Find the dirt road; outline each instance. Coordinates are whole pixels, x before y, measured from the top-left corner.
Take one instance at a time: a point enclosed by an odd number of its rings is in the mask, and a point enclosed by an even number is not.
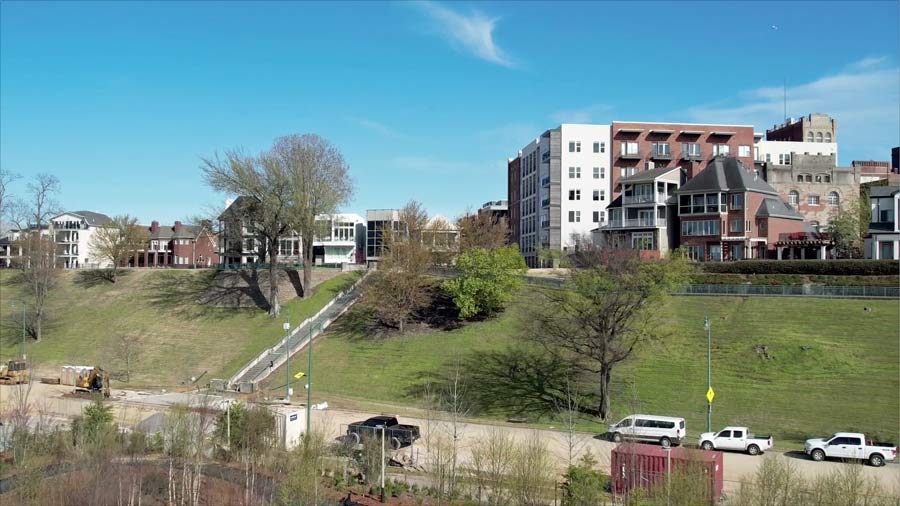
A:
[[[120,424],[129,426],[155,413],[163,412],[174,404],[202,404],[206,406],[217,406],[224,398],[216,395],[204,396],[190,393],[148,392],[125,390],[114,390],[111,399]],[[568,462],[569,441],[566,432],[547,429],[535,429],[507,424],[489,424],[467,421],[459,425],[461,459],[468,459],[473,446],[484,440],[494,431],[500,431],[520,442],[535,436],[541,438],[556,456],[561,472]],[[29,397],[36,413],[54,417],[70,417],[79,414],[86,401],[66,398],[65,394],[71,391],[71,387],[33,383]],[[312,425],[333,438],[345,433],[347,424],[382,413],[336,409],[312,410]],[[725,491],[735,491],[742,481],[751,481],[763,457],[725,452],[724,457]],[[609,471],[610,454],[615,444],[588,433],[576,433],[573,438],[573,446],[576,459],[586,451],[590,451],[603,469]],[[425,441],[431,432],[450,431],[449,422],[406,416],[402,412],[399,416],[401,423],[420,425],[422,440],[412,447],[397,452],[408,458],[423,460],[426,455]],[[789,460],[807,479],[851,464],[836,462],[814,462],[801,453],[770,451],[776,458]],[[900,464],[894,463],[881,468],[863,466],[863,472],[879,481],[885,489],[900,493]],[[2,386],[0,390],[0,414],[12,408],[14,397],[12,387]],[[696,435],[692,435],[687,444],[694,444]]]

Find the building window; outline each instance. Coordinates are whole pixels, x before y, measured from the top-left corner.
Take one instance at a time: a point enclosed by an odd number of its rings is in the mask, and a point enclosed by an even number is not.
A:
[[[638,143],[629,141],[627,142],[621,142],[621,155],[637,155],[639,152]]]
[[[596,153],[605,153],[605,142],[594,142],[593,145],[593,152]]]
[[[730,222],[730,226],[729,231],[733,233],[738,233],[743,232],[743,226],[744,224],[742,219],[732,219]]]
[[[807,135],[807,142],[814,142],[814,136],[813,132],[809,131]]]
[[[809,174],[804,174],[805,182],[812,182],[812,176]]]
[[[599,223],[600,220],[599,215],[599,211],[593,211],[592,215],[593,217],[593,222],[595,223]]]
[[[631,242],[632,249],[643,250],[654,250],[654,241],[653,232],[636,232],[632,233]]]
[[[669,143],[652,143],[652,151],[654,155],[663,156],[670,156],[671,152]]]
[[[697,245],[689,245],[685,247],[685,250],[688,258],[692,260],[698,261],[703,260],[703,246]]]
[[[832,141],[832,135],[830,132],[826,132],[825,135],[825,142],[827,143],[831,143]]]
[[[832,191],[828,194],[827,199],[828,204],[832,206],[837,206],[839,203],[839,196],[837,192]]]
[[[600,201],[605,201],[605,190],[600,190]]]
[[[713,147],[713,152],[714,156],[728,156],[730,153],[730,146],[727,144],[714,144]]]
[[[581,194],[580,188],[579,190],[569,190],[569,199],[570,201],[575,200],[580,200]]]
[[[815,182],[820,183],[822,182],[822,178],[823,179],[821,174],[817,174],[815,177]]]
[[[720,236],[720,220],[699,220],[697,221],[681,221],[681,236]]]
[[[790,165],[791,163],[791,154],[789,153],[782,153],[784,154],[779,154],[779,165]]]
[[[831,181],[831,176],[827,174],[823,175],[823,182],[828,183],[832,182]]]
[[[599,194],[600,194],[599,190],[593,190],[593,200],[595,201],[599,201],[600,199]]]
[[[766,153],[765,158],[766,163],[771,162],[771,155],[770,153]]]
[[[683,157],[701,157],[701,151],[699,143],[683,143],[682,147],[683,153]]]
[[[569,211],[568,216],[570,224],[571,223],[579,223],[580,221],[581,215],[580,211]]]
[[[740,145],[739,147],[738,156],[741,157],[747,157],[751,156],[750,146],[746,145]]]
[[[732,210],[743,209],[744,205],[744,195],[742,193],[730,194],[730,198],[731,196],[730,206]]]
[[[569,152],[581,152],[581,142],[579,141],[570,141],[569,144]]]
[[[605,212],[604,211],[600,211],[600,222],[605,222],[606,218],[605,216]]]
[[[581,176],[581,167],[569,167],[569,178],[580,178]]]
[[[799,193],[793,190],[789,192],[788,199],[790,205],[794,206],[798,205],[799,201]]]
[[[823,142],[823,136],[821,132],[817,132],[816,135],[816,142],[820,143]]]
[[[626,177],[626,169],[627,168],[624,167],[620,168],[620,177]]]
[[[594,167],[593,170],[593,177],[594,179],[598,179],[601,177],[600,174],[600,168],[598,167]]]
[[[814,206],[818,206],[819,204],[819,196],[813,195],[809,195],[807,201],[808,205]]]

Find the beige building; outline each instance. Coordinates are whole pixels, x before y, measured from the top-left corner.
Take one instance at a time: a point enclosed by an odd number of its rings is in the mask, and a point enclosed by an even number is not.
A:
[[[788,163],[766,162],[756,164],[767,182],[814,228],[823,227],[828,224],[833,212],[844,202],[856,200],[859,196],[860,172],[859,167],[842,167],[836,166],[834,155],[809,155],[794,153]]]
[[[837,143],[837,121],[826,114],[812,113],[800,118],[789,118],[785,123],[773,126],[773,128],[766,131],[766,141],[784,141],[818,143]]]

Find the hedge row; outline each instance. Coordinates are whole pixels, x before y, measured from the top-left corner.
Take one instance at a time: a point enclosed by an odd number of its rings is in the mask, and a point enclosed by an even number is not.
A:
[[[882,286],[895,287],[898,283],[898,276],[847,276],[813,275],[775,274],[745,274],[695,273],[691,275],[691,284],[730,285],[748,284],[757,285],[770,285],[774,286],[785,285],[796,286],[808,284],[831,286]]]
[[[900,262],[892,260],[745,260],[733,262],[709,262],[700,264],[703,272],[711,273],[746,274],[788,274],[849,276],[900,275]]]

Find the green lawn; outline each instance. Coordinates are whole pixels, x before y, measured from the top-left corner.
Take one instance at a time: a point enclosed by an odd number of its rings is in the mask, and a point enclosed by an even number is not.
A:
[[[121,369],[117,345],[120,334],[140,335],[141,343],[134,367],[131,385],[177,386],[186,379],[207,372],[205,379],[230,376],[267,346],[271,346],[283,336],[282,323],[287,317],[294,325],[314,314],[335,294],[355,279],[356,274],[342,274],[321,284],[309,300],[294,299],[283,306],[282,318],[274,320],[258,309],[229,309],[200,306],[195,301],[211,275],[212,271],[166,270],[141,270],[128,272],[116,283],[81,283],[78,272],[65,272],[49,303],[51,321],[41,342],[27,344],[28,357],[42,374],[52,374],[60,364],[99,365],[113,371]],[[21,331],[9,325],[10,300],[18,296],[18,288],[10,283],[12,271],[0,273],[0,322],[0,342],[3,346],[0,356],[5,357],[18,348]]]
[[[671,324],[672,338],[640,349],[632,359],[613,373],[613,418],[635,411],[685,417],[692,437],[706,429],[706,338],[702,321],[707,314],[712,322],[712,380],[716,395],[713,406],[713,425],[742,424],[759,433],[772,433],[780,440],[797,442],[808,437],[843,430],[859,430],[895,439],[900,427],[900,354],[898,350],[898,301],[837,300],[806,298],[672,297],[660,311]],[[513,308],[491,321],[467,325],[460,329],[379,340],[366,339],[339,327],[315,343],[314,391],[317,398],[401,404],[420,404],[417,387],[450,369],[458,357],[471,372],[497,366],[488,359],[517,344],[518,321],[527,321],[529,307],[520,300]],[[483,409],[473,415],[503,419],[516,414],[508,406],[496,409]],[[502,389],[495,393],[499,403],[505,406],[525,398],[520,391],[509,391],[505,398]],[[553,423],[548,415],[531,410],[529,420]],[[594,420],[584,419],[583,429],[598,430],[603,426]],[[767,345],[771,360],[760,358],[754,347]],[[543,377],[533,375],[528,377],[539,390]],[[306,370],[305,360],[297,360],[295,370]]]

